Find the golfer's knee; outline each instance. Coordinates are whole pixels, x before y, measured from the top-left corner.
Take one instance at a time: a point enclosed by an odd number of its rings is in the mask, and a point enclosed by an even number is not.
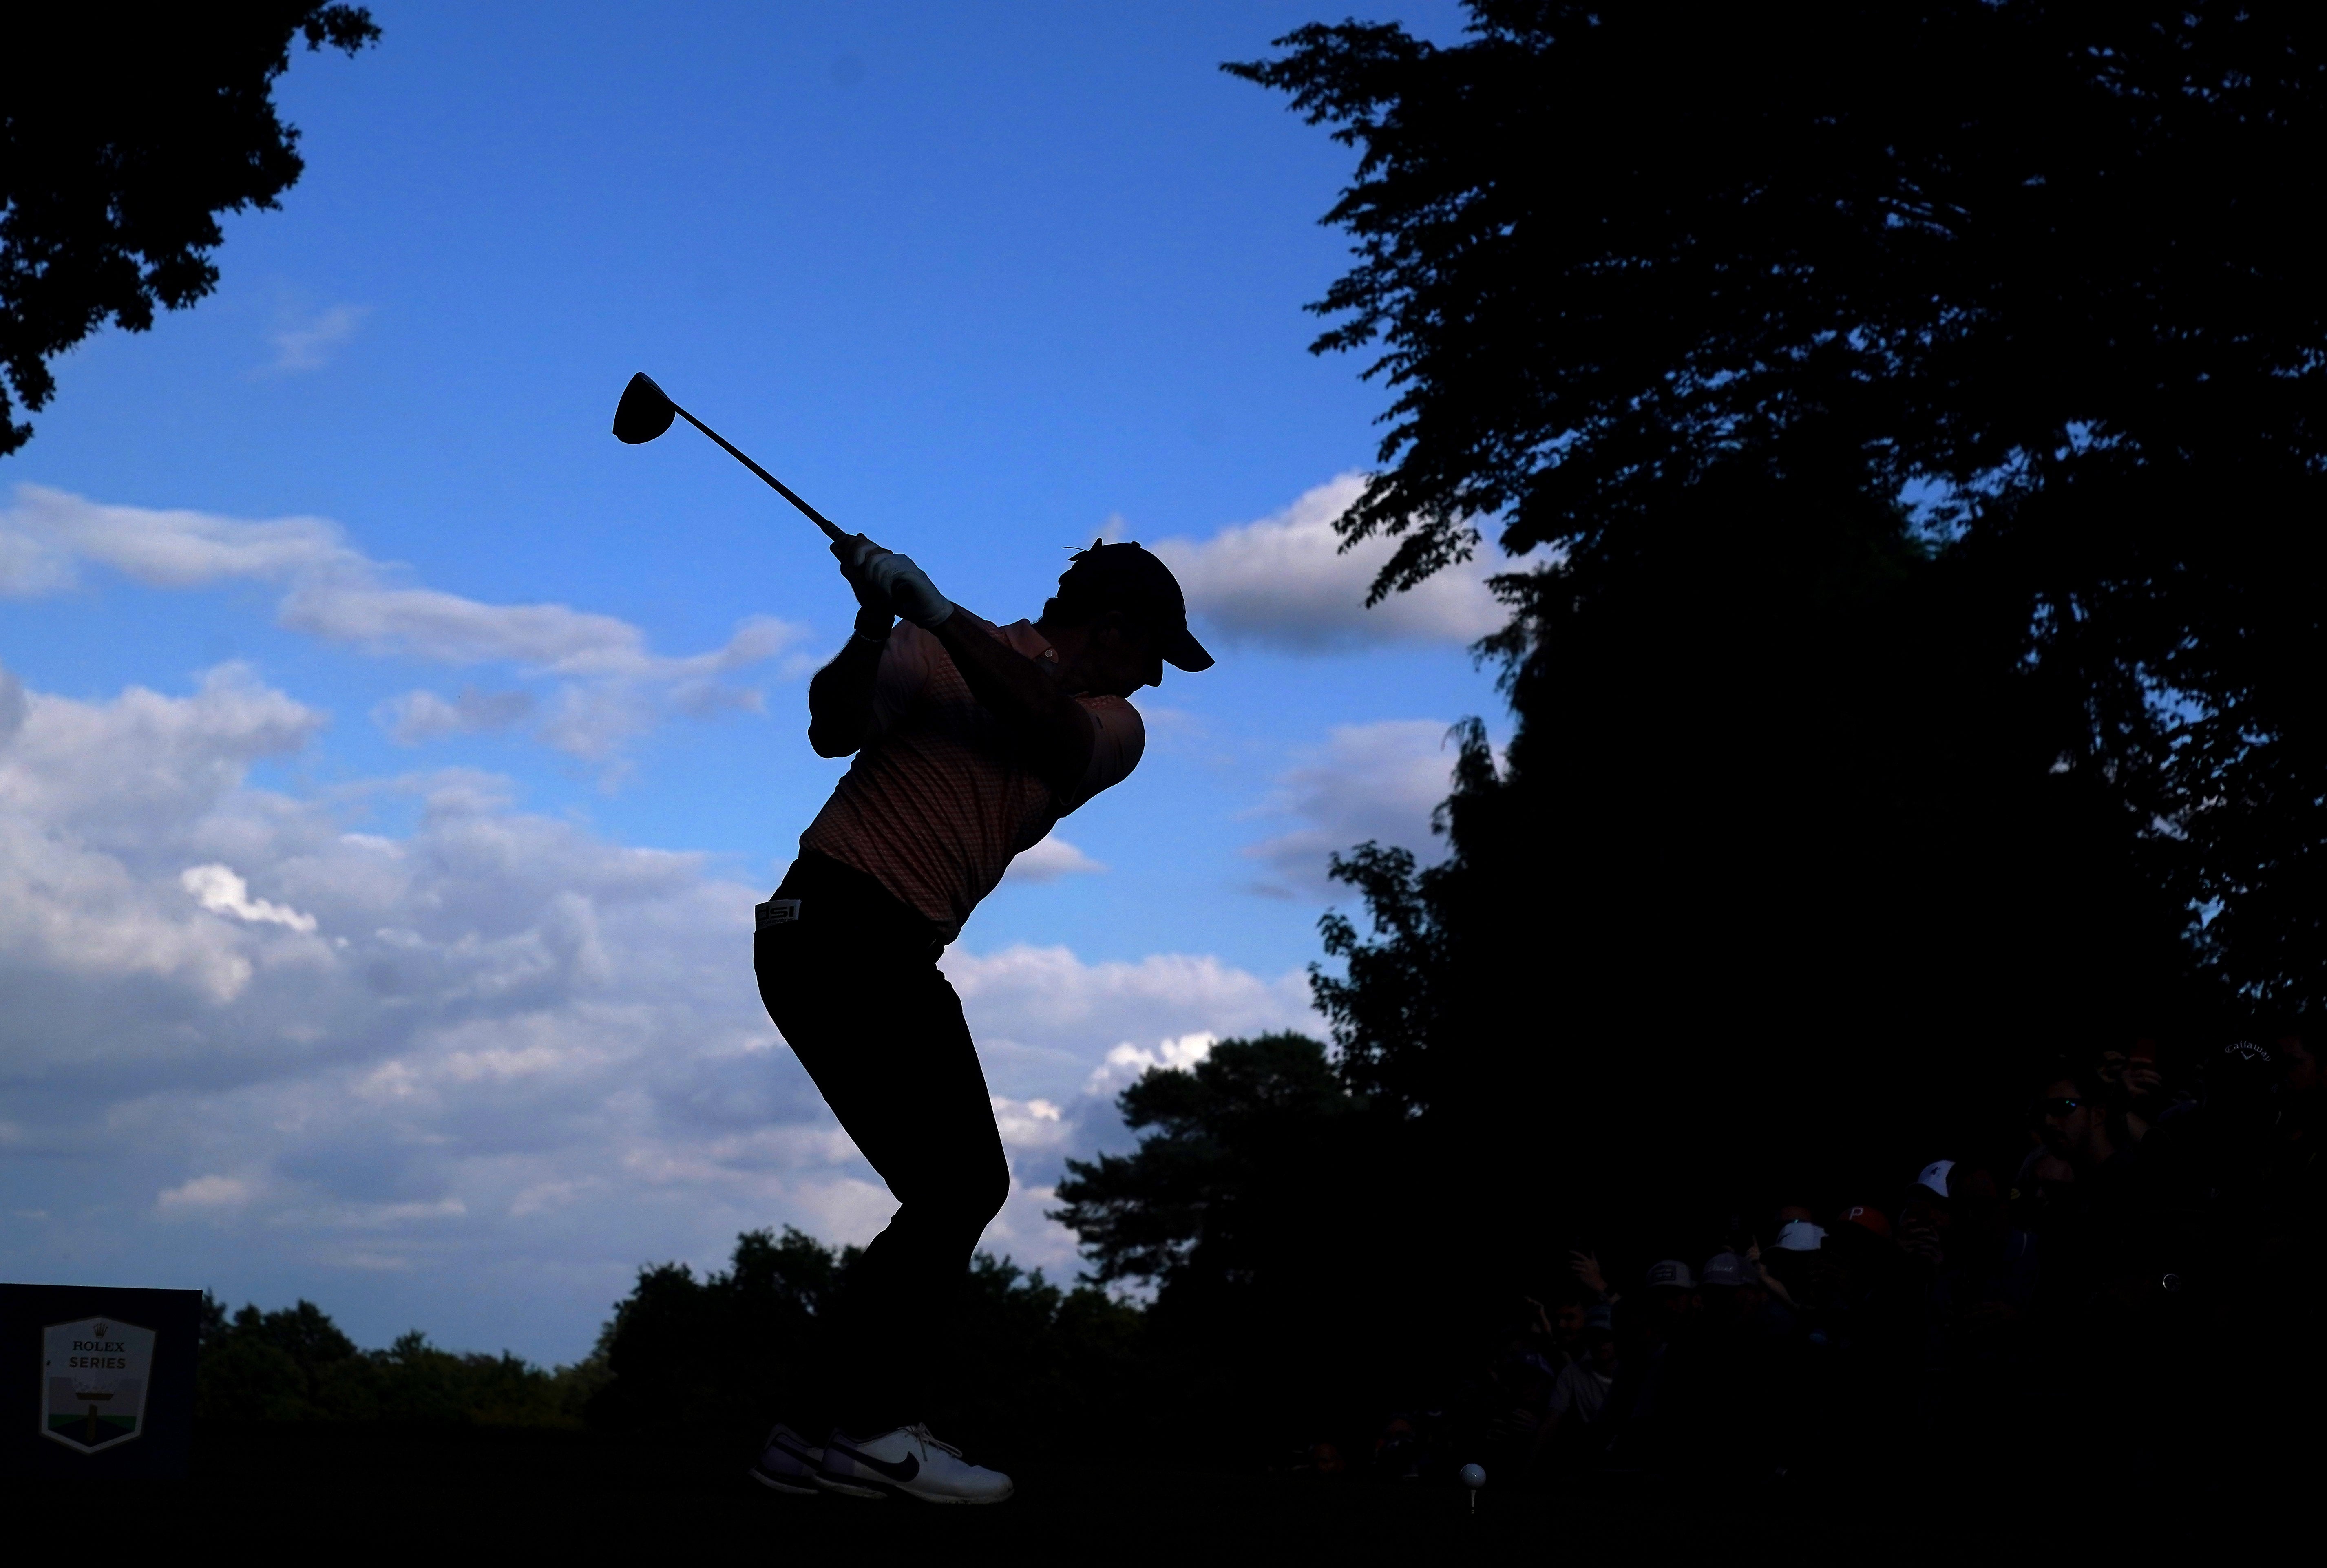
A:
[[[989,1161],[982,1159],[963,1173],[963,1178],[953,1193],[951,1205],[962,1224],[979,1232],[1000,1212],[1009,1195],[1011,1181],[1007,1162],[997,1148]]]

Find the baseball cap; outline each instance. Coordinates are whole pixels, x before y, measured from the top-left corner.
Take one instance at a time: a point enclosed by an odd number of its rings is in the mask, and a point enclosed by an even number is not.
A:
[[[1843,1223],[1857,1225],[1874,1235],[1888,1239],[1891,1234],[1891,1225],[1886,1216],[1879,1210],[1866,1205],[1853,1205],[1844,1210],[1840,1218]]]
[[[1826,1232],[1823,1227],[1808,1219],[1796,1218],[1786,1222],[1780,1227],[1774,1243],[1774,1250],[1792,1252],[1820,1251]]]
[[[1184,596],[1173,575],[1162,561],[1135,542],[1107,544],[1096,539],[1090,547],[1076,554],[1068,571],[1059,579],[1059,598],[1069,604],[1121,611],[1154,630],[1162,641],[1162,657],[1179,668],[1193,673],[1209,668],[1215,660],[1188,630]]]
[[[1677,1260],[1663,1260],[1652,1265],[1647,1272],[1644,1282],[1647,1288],[1694,1289],[1695,1282],[1687,1265]]]
[[[1950,1196],[1949,1179],[1955,1162],[1943,1159],[1932,1162],[1921,1170],[1914,1184],[1943,1199]]]
[[[1706,1263],[1700,1277],[1702,1284],[1708,1287],[1735,1287],[1748,1283],[1748,1274],[1744,1260],[1733,1252],[1724,1251],[1715,1255]]]

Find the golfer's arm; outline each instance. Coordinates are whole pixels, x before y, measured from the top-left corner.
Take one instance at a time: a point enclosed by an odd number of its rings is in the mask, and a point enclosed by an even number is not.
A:
[[[819,757],[836,758],[854,753],[870,735],[874,721],[874,698],[883,647],[853,634],[839,654],[812,678],[808,690],[810,718],[808,735],[812,748]]]
[[[1033,770],[1062,797],[1072,793],[1087,774],[1096,741],[1096,728],[1089,714],[1034,663],[985,630],[968,612],[952,614],[932,630],[978,701],[1027,748]]]

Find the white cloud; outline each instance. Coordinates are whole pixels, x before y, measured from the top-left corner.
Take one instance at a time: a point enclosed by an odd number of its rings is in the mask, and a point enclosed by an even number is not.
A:
[[[369,311],[369,307],[344,303],[334,305],[305,318],[285,322],[268,336],[276,354],[272,368],[277,371],[293,372],[318,369],[329,363],[338,349],[347,343]]]
[[[304,573],[369,573],[372,564],[347,545],[340,527],[323,518],[298,517],[249,523],[183,509],[160,509],[106,505],[39,485],[17,485],[12,505],[0,512],[0,583],[19,594],[55,593],[74,585],[77,562],[84,560],[111,567],[146,585],[182,590],[229,579],[279,581]]]
[[[237,580],[282,584],[277,621],[290,630],[373,654],[455,666],[500,664],[557,684],[537,737],[557,749],[595,762],[673,713],[698,718],[761,704],[757,692],[724,684],[723,678],[768,659],[799,640],[805,630],[769,616],[747,618],[722,647],[687,657],[655,654],[641,629],[621,619],[555,603],[496,604],[393,581],[394,572],[350,545],[339,525],[313,517],[250,522],[197,512],[106,505],[43,487],[21,484],[0,517],[0,593],[26,596],[65,591],[76,584],[81,562],[107,566],[151,587],[184,590]],[[516,724],[533,703],[528,693],[471,694],[451,703],[431,692],[414,692],[383,705],[376,719],[406,745]]]
[[[411,691],[380,704],[373,710],[373,720],[400,745],[413,746],[450,736],[505,731],[525,719],[536,706],[533,694],[522,690],[482,691],[466,686],[451,701],[425,688]]]
[[[997,1092],[1063,1097],[1078,1092],[1104,1047],[1126,1040],[1159,1039],[1208,1031],[1224,1037],[1315,1025],[1305,973],[1296,970],[1268,979],[1204,955],[1156,953],[1135,961],[1084,962],[1068,948],[1019,944],[986,955],[950,948],[941,963],[989,1059]]]
[[[252,761],[299,750],[322,724],[322,714],[255,684],[238,666],[212,670],[193,695],[173,699],[135,686],[107,704],[86,704],[42,694],[24,694],[22,716],[0,746],[0,994],[13,994],[6,977],[11,958],[31,962],[46,971],[118,983],[145,977],[186,986],[208,1000],[225,1001],[238,995],[261,960],[282,956],[221,921],[195,915],[179,875],[186,862],[235,847],[253,824],[243,814],[217,814]],[[206,821],[209,832],[188,835],[184,824]]]
[[[1168,537],[1148,546],[1173,570],[1202,631],[1220,639],[1300,653],[1320,653],[1393,641],[1470,643],[1499,628],[1508,617],[1484,583],[1487,576],[1509,567],[1488,546],[1471,561],[1444,568],[1421,584],[1368,609],[1364,603],[1373,580],[1399,541],[1376,536],[1343,554],[1332,525],[1365,489],[1364,476],[1347,472],[1304,494],[1288,508],[1270,517],[1224,529],[1206,541]]]
[[[494,605],[434,590],[327,582],[301,583],[283,602],[279,620],[288,628],[382,655],[400,654],[455,666],[501,661],[550,674],[670,679],[723,673],[767,658],[798,634],[785,623],[765,616],[747,621],[721,649],[681,658],[650,654],[640,629],[619,619],[556,604]]]
[[[996,1096],[990,1097],[999,1134],[1005,1149],[1055,1149],[1066,1144],[1071,1129],[1058,1105],[1041,1097],[1022,1101]]]
[[[1107,865],[1093,859],[1074,845],[1052,834],[1014,859],[1004,880],[1040,884],[1048,883],[1068,875],[1102,873],[1109,869]]]
[[[275,1227],[346,1230],[386,1230],[439,1220],[463,1218],[467,1213],[466,1205],[458,1196],[436,1199],[361,1203],[332,1203],[282,1209],[271,1215],[268,1223]]]
[[[740,1229],[791,1222],[831,1240],[865,1241],[894,1207],[764,1015],[748,962],[753,888],[710,875],[698,856],[622,845],[512,805],[505,780],[448,771],[301,798],[253,787],[252,765],[299,752],[323,721],[313,710],[227,666],[182,695],[133,689],[99,703],[21,690],[18,720],[0,726],[0,1209],[57,1210],[61,1223],[0,1237],[0,1256],[20,1274],[125,1265],[275,1302],[306,1293],[375,1340],[423,1319],[441,1340],[568,1359],[580,1353],[641,1261],[720,1262]],[[1061,1160],[1122,1134],[1105,1101],[1084,1092],[1121,1041],[1173,1061],[1215,1036],[1313,1025],[1302,975],[1257,975],[1199,952],[1089,962],[1065,947],[956,948],[945,957],[976,1033],[1014,1177],[987,1242],[1027,1264],[1071,1270],[1073,1239],[1044,1218]],[[400,1304],[345,1283],[351,1270],[427,1293]],[[361,815],[389,793],[417,820],[392,834]]]
[[[192,1178],[179,1186],[161,1191],[156,1198],[156,1211],[164,1216],[217,1212],[242,1208],[257,1195],[257,1184],[243,1179],[213,1174]]]
[[[1431,815],[1450,792],[1454,758],[1447,723],[1433,719],[1337,726],[1324,745],[1279,778],[1277,792],[1264,814],[1291,817],[1301,825],[1247,847],[1242,854],[1266,863],[1278,882],[1271,885],[1323,897],[1345,896],[1349,890],[1329,882],[1328,858],[1369,839],[1406,848],[1426,860],[1443,854],[1443,846],[1428,829]]]
[[[1208,1031],[1162,1041],[1153,1050],[1125,1041],[1109,1050],[1101,1064],[1093,1069],[1083,1088],[1087,1096],[1110,1096],[1150,1070],[1188,1070],[1207,1059],[1220,1037]]]
[[[234,915],[244,921],[278,924],[302,933],[313,933],[317,923],[313,916],[263,900],[250,899],[247,882],[224,864],[211,863],[187,868],[181,875],[181,883],[206,910]]]

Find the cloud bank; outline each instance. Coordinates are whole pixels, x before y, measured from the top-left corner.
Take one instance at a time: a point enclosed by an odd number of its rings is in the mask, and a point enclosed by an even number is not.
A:
[[[70,591],[87,565],[107,567],[151,588],[187,591],[239,580],[280,584],[279,625],[371,655],[456,667],[500,664],[553,684],[532,733],[544,743],[587,761],[605,762],[628,741],[674,714],[700,718],[727,709],[758,710],[762,696],[724,678],[770,658],[800,639],[805,629],[767,616],[746,620],[722,648],[683,658],[654,653],[640,628],[620,619],[554,603],[496,604],[397,582],[394,569],[364,555],[328,519],[301,517],[251,522],[192,511],[107,505],[44,487],[21,484],[0,517],[0,595],[29,597]],[[422,688],[384,704],[374,718],[404,745],[517,725],[535,712],[535,698],[522,690],[480,693],[470,687],[453,700]]]
[[[444,1342],[568,1358],[581,1352],[639,1264],[672,1257],[715,1265],[741,1228],[792,1222],[828,1238],[863,1241],[885,1221],[889,1201],[765,1017],[749,970],[751,907],[765,891],[721,879],[696,856],[621,845],[511,804],[505,780],[439,770],[306,799],[253,786],[251,768],[309,748],[325,715],[228,665],[178,695],[134,687],[99,702],[31,691],[0,670],[0,1187],[17,1223],[0,1234],[0,1268],[15,1276],[210,1285],[238,1297],[322,1299],[375,1342],[419,1321]],[[1014,1171],[1014,1190],[986,1244],[1056,1270],[1073,1266],[1071,1239],[1043,1218],[1063,1158],[1119,1131],[1108,1098],[1140,1064],[1192,1060],[1190,1041],[1313,1023],[1303,975],[1259,976],[1200,953],[1089,963],[1063,947],[955,947],[944,959],[977,1033]],[[382,798],[405,804],[416,820],[393,835],[360,813]]]

